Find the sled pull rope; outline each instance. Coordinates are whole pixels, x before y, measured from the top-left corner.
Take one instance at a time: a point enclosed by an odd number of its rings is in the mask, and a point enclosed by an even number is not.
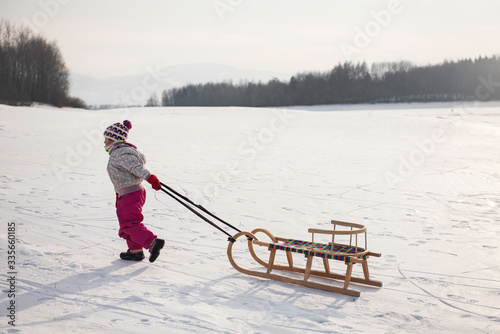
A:
[[[160,189],[175,200],[192,212],[200,218],[228,236],[228,241],[234,243],[235,239],[226,231],[196,210],[192,206],[193,206],[204,213],[218,220],[223,223],[227,226],[237,231],[237,232],[241,232],[239,229],[228,223],[210,212],[202,206],[195,203],[185,196],[182,195],[167,185],[160,182],[162,187]]]

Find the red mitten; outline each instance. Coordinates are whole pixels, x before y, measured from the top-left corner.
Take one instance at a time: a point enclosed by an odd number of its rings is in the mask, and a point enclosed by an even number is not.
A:
[[[155,175],[151,174],[149,178],[146,181],[150,183],[151,184],[153,189],[155,190],[159,190],[161,187],[160,181],[159,180]]]

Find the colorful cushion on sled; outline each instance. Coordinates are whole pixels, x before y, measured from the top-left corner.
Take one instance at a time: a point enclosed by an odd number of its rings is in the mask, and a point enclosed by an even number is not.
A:
[[[339,245],[334,244],[332,250],[332,244],[314,243],[311,242],[293,239],[289,239],[285,242],[281,243],[271,243],[269,247],[271,249],[275,249],[298,253],[306,255],[338,260],[348,263],[352,262],[352,257],[357,257],[361,259],[366,259],[366,256],[356,256],[356,247],[351,246]],[[335,255],[324,253],[322,252],[331,252],[336,253],[352,254],[352,256],[348,255]],[[358,247],[358,253],[365,250],[359,247]]]

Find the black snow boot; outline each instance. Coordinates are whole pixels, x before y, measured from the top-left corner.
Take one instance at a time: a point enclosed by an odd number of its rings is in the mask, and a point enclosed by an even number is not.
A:
[[[145,257],[143,251],[141,251],[138,253],[131,253],[130,250],[127,250],[127,252],[124,252],[120,253],[120,258],[124,260],[142,261]]]
[[[149,251],[150,250],[149,262],[153,262],[156,260],[160,253],[160,250],[164,247],[165,241],[162,239],[155,238],[151,244]]]

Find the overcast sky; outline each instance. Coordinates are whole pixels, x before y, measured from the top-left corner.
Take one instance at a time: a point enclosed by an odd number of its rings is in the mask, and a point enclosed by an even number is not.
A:
[[[39,0],[0,0],[0,16],[15,24],[24,23],[50,40],[56,40],[71,72],[104,78],[111,76],[144,73],[147,69],[187,63],[218,63],[244,68],[274,71],[293,74],[298,72],[329,69],[340,62],[364,60],[369,62],[409,60],[417,64],[437,63],[447,59],[455,60],[461,58],[500,54],[500,1],[496,0],[243,0]]]

